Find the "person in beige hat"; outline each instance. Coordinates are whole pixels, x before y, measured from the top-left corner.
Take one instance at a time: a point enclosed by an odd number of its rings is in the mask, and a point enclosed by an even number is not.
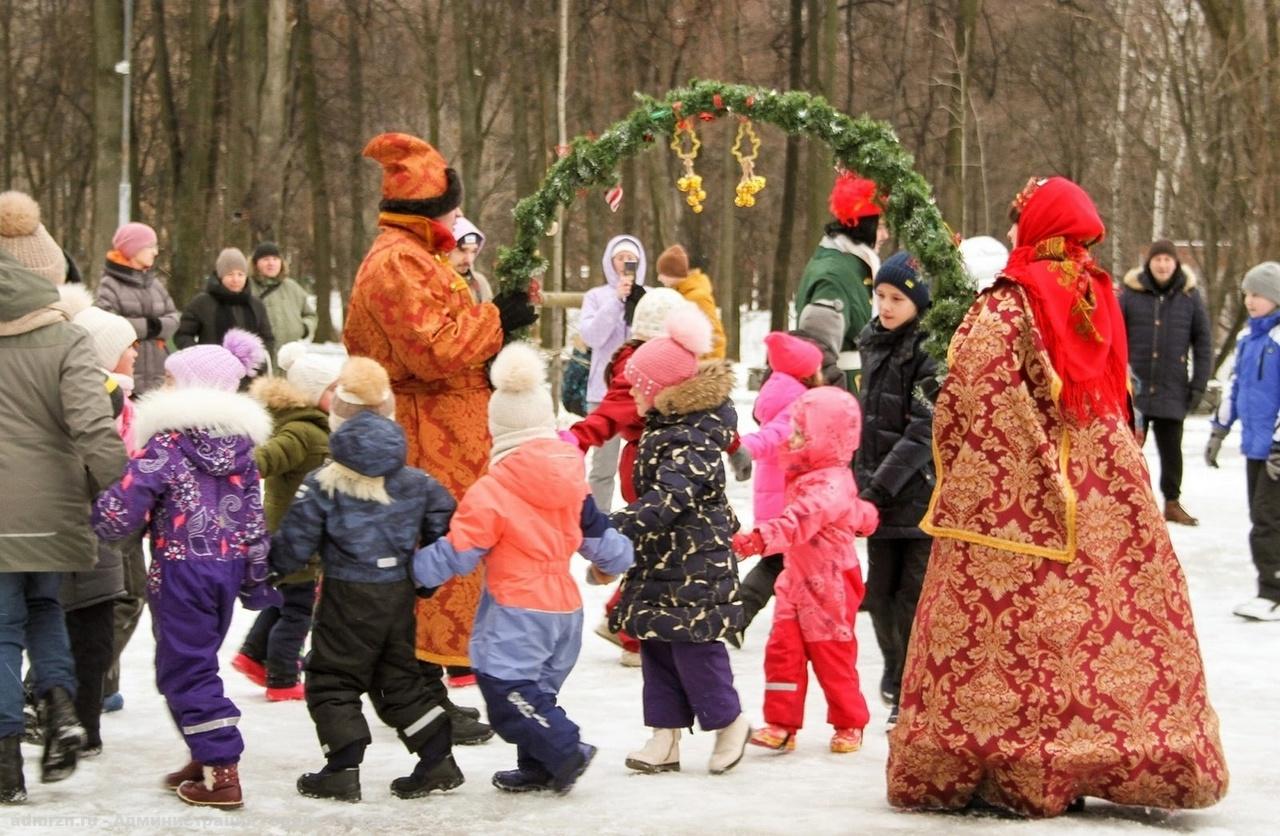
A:
[[[19,191],[7,191],[0,194],[0,251],[4,251],[25,267],[56,285],[65,283],[68,269],[67,257],[61,248],[53,239],[41,221],[40,207],[31,196]]]

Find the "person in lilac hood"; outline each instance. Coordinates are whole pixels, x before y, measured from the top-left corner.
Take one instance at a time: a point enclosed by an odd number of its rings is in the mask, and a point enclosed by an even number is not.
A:
[[[607,244],[602,261],[606,284],[592,289],[585,294],[578,324],[579,334],[592,352],[586,397],[588,414],[603,400],[607,387],[605,371],[615,352],[628,340],[631,316],[644,291],[646,264],[645,250],[637,237],[625,234],[613,237]],[[621,440],[616,436],[592,452],[588,481],[598,509],[607,514],[611,508]]]
[[[133,430],[140,454],[131,460],[123,477],[97,498],[92,515],[93,530],[104,540],[119,541],[149,522],[152,559],[146,585],[156,641],[156,679],[191,754],[188,766],[166,777],[166,785],[188,804],[232,808],[243,806],[237,768],[243,745],[237,726],[240,711],[224,694],[216,657],[230,625],[237,597],[251,610],[279,602],[279,594],[267,584],[269,540],[262,505],[259,473],[253,457],[254,446],[270,438],[273,423],[265,408],[236,389],[261,366],[267,354],[259,337],[233,328],[219,345],[199,345],[170,355],[165,362],[166,385],[137,402]]]

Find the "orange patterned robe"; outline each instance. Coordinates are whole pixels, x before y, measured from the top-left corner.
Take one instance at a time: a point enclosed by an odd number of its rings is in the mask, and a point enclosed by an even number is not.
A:
[[[1225,795],[1228,779],[1216,717],[1209,700],[1184,577],[1152,494],[1144,459],[1121,417],[1098,418],[1080,426],[1066,424],[1056,404],[1059,386],[1021,287],[1002,281],[977,301],[952,341],[949,375],[937,401],[934,436],[938,483],[922,527],[936,538],[914,626],[903,682],[899,723],[891,733],[887,778],[889,803],[904,808],[957,810],[975,798],[1029,816],[1057,816],[1078,796],[1100,797],[1122,804],[1172,808],[1208,807]]]
[[[486,416],[490,391],[484,365],[502,347],[503,337],[496,307],[475,303],[465,280],[452,269],[438,244],[444,227],[422,218],[384,213],[380,217],[381,230],[359,269],[353,289],[343,336],[349,354],[372,357],[387,369],[396,396],[395,417],[407,435],[409,464],[424,470],[441,482],[457,500],[486,471],[491,444]],[[445,665],[469,665],[468,644],[483,580],[479,569],[470,575],[449,581],[431,598],[418,600],[416,647],[419,658]]]

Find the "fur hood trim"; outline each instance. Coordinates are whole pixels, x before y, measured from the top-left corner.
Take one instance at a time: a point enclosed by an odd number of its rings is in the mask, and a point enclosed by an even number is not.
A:
[[[299,389],[284,378],[267,376],[257,379],[250,386],[248,394],[270,410],[278,411],[303,408],[313,406]]]
[[[729,397],[736,382],[732,364],[723,360],[701,362],[696,375],[688,381],[664,390],[657,395],[654,406],[663,415],[686,414],[713,409],[721,404]]]
[[[1150,293],[1150,289],[1142,283],[1141,278],[1144,267],[1137,267],[1128,271],[1123,278],[1123,285],[1127,288],[1137,292]],[[1185,294],[1189,294],[1197,288],[1198,282],[1197,274],[1187,266],[1179,264],[1185,277],[1185,281],[1180,291]]]
[[[370,476],[360,473],[337,462],[331,461],[316,472],[316,478],[320,487],[331,497],[337,492],[359,500],[371,501],[381,505],[390,505],[392,501],[385,487],[385,476]]]
[[[271,437],[273,421],[265,408],[247,395],[210,389],[192,387],[188,388],[162,389],[147,393],[137,401],[132,430],[136,444],[141,449],[154,434],[164,431],[202,430],[215,437],[247,436],[255,445],[263,444]]]

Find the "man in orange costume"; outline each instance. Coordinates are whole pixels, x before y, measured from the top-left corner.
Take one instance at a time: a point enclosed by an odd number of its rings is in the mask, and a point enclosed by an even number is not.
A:
[[[409,464],[431,473],[458,500],[486,469],[491,445],[487,417],[490,390],[484,368],[512,331],[532,324],[537,317],[525,291],[500,292],[492,303],[476,303],[465,279],[453,270],[446,255],[456,246],[451,231],[462,197],[461,181],[435,148],[421,139],[402,133],[386,133],[373,138],[361,152],[384,167],[378,235],[358,270],[342,337],[350,354],[374,358],[387,369],[395,396],[395,417],[407,435]],[[448,582],[432,597],[418,601],[416,648],[418,658],[438,665],[467,666],[470,633],[480,595],[480,571]]]

